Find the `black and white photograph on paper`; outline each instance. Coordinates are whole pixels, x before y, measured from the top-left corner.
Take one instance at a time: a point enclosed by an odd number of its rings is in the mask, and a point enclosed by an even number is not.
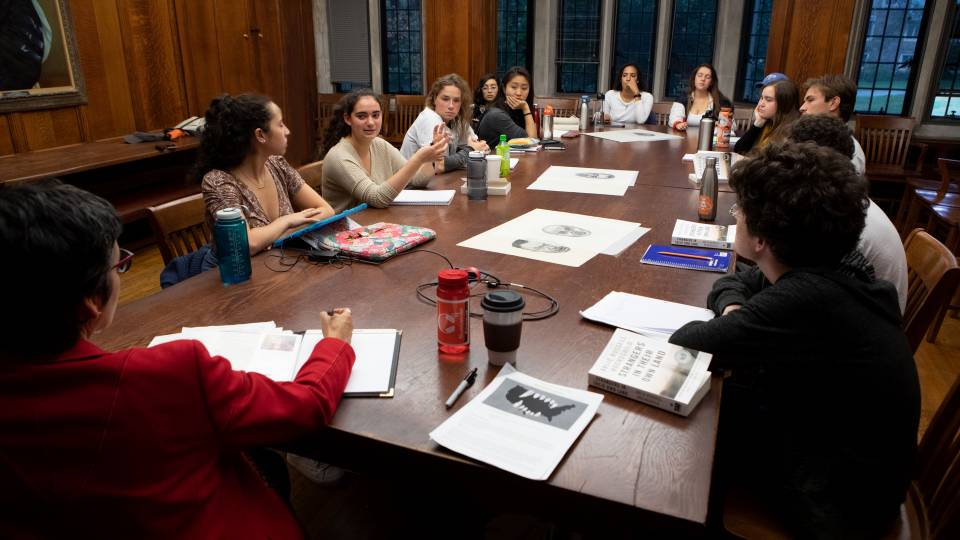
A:
[[[637,178],[638,172],[634,170],[623,170],[571,167],[554,165],[546,169],[527,189],[538,190],[581,193],[598,195],[623,196],[628,188],[634,186]]]
[[[485,399],[483,403],[508,413],[564,430],[569,429],[586,409],[586,404],[540,389],[528,384],[524,385],[507,379],[493,392]]]

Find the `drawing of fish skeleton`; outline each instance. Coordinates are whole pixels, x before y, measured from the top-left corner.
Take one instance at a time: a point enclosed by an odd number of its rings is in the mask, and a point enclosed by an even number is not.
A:
[[[547,396],[542,395],[518,385],[516,385],[506,393],[506,398],[509,402],[513,403],[513,407],[521,411],[526,415],[534,417],[538,417],[542,416],[552,423],[552,418],[562,413],[563,411],[574,408],[574,404],[561,406],[553,399]]]

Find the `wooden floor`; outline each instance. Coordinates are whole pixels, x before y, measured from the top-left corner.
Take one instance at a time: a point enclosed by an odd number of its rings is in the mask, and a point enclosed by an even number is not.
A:
[[[335,487],[319,487],[292,471],[293,505],[310,538],[389,538],[398,534],[397,528],[389,523],[409,522],[409,518],[395,502],[405,497],[404,490],[396,490],[373,479],[353,474],[348,475],[342,485]],[[948,316],[935,343],[923,343],[915,356],[919,373],[922,396],[922,407],[919,438],[953,382],[960,374],[960,320]],[[137,252],[131,270],[122,275],[121,305],[160,292],[159,277],[163,264],[158,248],[151,246]],[[519,516],[502,516],[481,524],[474,523],[470,534],[463,530],[456,533],[460,537],[486,537],[527,539],[557,536],[550,526]],[[562,536],[578,538],[577,534],[566,531]]]

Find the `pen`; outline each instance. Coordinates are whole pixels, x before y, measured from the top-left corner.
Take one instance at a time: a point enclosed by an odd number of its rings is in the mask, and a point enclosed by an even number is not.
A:
[[[452,407],[457,400],[467,388],[473,385],[477,375],[477,368],[475,367],[466,375],[449,397],[445,403],[446,408]]]
[[[663,255],[686,258],[699,259],[703,260],[712,261],[713,259],[712,257],[700,255],[688,254],[662,251],[657,254]]]

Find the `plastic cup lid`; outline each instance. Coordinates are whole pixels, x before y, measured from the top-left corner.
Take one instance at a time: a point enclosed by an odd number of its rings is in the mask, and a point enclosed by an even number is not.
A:
[[[216,219],[221,220],[238,219],[242,219],[243,215],[240,207],[228,207],[220,210],[216,212]]]
[[[481,302],[483,309],[495,312],[511,312],[520,310],[525,306],[525,302],[522,296],[518,292],[507,290],[495,291],[486,293]]]
[[[484,158],[484,154],[482,152],[478,151],[470,151],[469,154],[469,158],[474,159],[482,159]]]
[[[490,155],[486,155],[485,159],[489,161],[499,161],[501,160],[501,156],[494,154],[488,154]]]

